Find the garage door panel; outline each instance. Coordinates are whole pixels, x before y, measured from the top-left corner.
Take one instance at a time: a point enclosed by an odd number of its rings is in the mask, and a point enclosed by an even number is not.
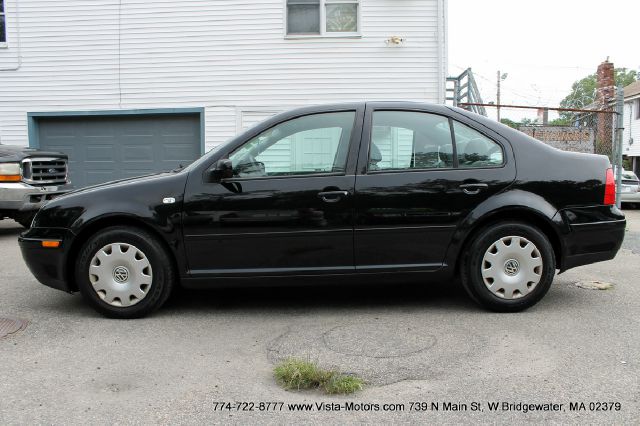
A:
[[[163,152],[162,161],[193,161],[191,153],[193,148],[187,144],[164,144],[163,148]]]
[[[52,139],[59,138],[71,138],[75,137],[75,133],[76,127],[69,123],[63,122],[52,122],[49,128],[47,133],[47,137]]]
[[[154,146],[150,144],[131,145],[127,144],[122,146],[121,150],[122,156],[122,161],[126,163],[136,163],[141,162],[154,163]]]
[[[172,135],[191,135],[195,134],[194,130],[199,130],[199,128],[194,128],[193,123],[192,117],[186,116],[176,117],[172,122],[168,122],[160,120],[157,121],[157,125],[159,130],[161,134]]]
[[[79,179],[85,183],[81,186],[86,186],[98,184],[114,180],[121,179],[115,172],[110,170],[106,171],[100,171],[94,170],[92,171],[88,171],[83,174],[79,174]],[[75,181],[74,180],[74,185],[79,186]]]
[[[91,145],[85,147],[85,161],[102,162],[116,162],[116,157],[113,143],[109,145],[101,145],[89,146]]]
[[[197,114],[181,115],[158,115],[90,117],[55,117],[38,119],[38,141],[41,149],[65,152],[69,157],[69,173],[74,185],[80,187],[130,177],[168,170],[191,163],[200,156],[200,120]]]

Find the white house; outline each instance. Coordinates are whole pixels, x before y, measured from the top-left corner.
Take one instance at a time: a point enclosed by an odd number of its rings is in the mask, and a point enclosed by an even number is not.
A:
[[[97,0],[90,1],[0,0],[0,141],[5,144],[25,145],[69,152],[76,183],[85,184],[142,171],[161,169],[191,160],[245,128],[277,112],[301,105],[363,100],[412,100],[444,103],[447,55],[446,30],[446,0]],[[84,169],[94,171],[89,178]]]
[[[624,128],[623,135],[623,154],[631,159],[633,163],[633,169],[637,174],[640,170],[640,85],[640,81],[637,81],[624,88],[624,115],[623,124]]]

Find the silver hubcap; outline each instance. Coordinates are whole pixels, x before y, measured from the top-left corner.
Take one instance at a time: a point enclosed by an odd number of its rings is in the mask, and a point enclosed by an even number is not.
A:
[[[125,307],[134,305],[142,300],[147,295],[152,283],[152,269],[149,261],[144,253],[135,246],[125,243],[111,243],[98,250],[91,260],[89,270],[89,279],[97,295],[104,301],[112,306]]]
[[[539,250],[532,242],[523,237],[517,236],[506,236],[493,243],[484,254],[481,270],[484,283],[489,290],[498,297],[506,299],[514,299],[523,297],[535,289],[541,278],[543,263]]]

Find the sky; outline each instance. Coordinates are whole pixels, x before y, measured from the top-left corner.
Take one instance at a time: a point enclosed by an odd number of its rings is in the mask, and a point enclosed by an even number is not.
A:
[[[485,104],[496,100],[496,74],[498,70],[509,75],[501,84],[501,103],[534,106],[557,106],[570,91],[573,82],[596,71],[598,65],[608,57],[615,66],[640,71],[640,31],[640,0],[610,0],[604,1],[582,0],[537,0],[533,1],[501,0],[448,0],[448,73],[452,77],[471,66]],[[536,118],[536,111],[502,109],[501,116],[519,121],[523,117]],[[490,117],[495,118],[495,107],[488,110]]]

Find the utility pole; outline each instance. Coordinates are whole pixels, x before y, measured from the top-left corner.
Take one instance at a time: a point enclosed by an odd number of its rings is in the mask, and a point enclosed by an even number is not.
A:
[[[614,162],[617,167],[615,176],[616,184],[616,204],[618,208],[621,208],[621,191],[622,169],[622,159],[623,155],[622,151],[623,143],[623,134],[624,126],[623,122],[624,104],[624,91],[621,85],[616,88],[615,106],[616,105],[615,109],[616,113],[612,118],[614,121],[615,126],[614,131],[614,148],[613,152],[615,153]]]
[[[501,81],[503,81],[507,78],[508,74],[509,73],[501,73],[499,69],[497,72],[497,119],[499,123],[501,119],[500,111],[501,99],[500,100],[501,94]]]
[[[497,72],[497,103],[496,101],[497,107],[497,121],[501,123],[500,104],[501,104],[500,95],[501,74],[500,70],[499,69]]]

